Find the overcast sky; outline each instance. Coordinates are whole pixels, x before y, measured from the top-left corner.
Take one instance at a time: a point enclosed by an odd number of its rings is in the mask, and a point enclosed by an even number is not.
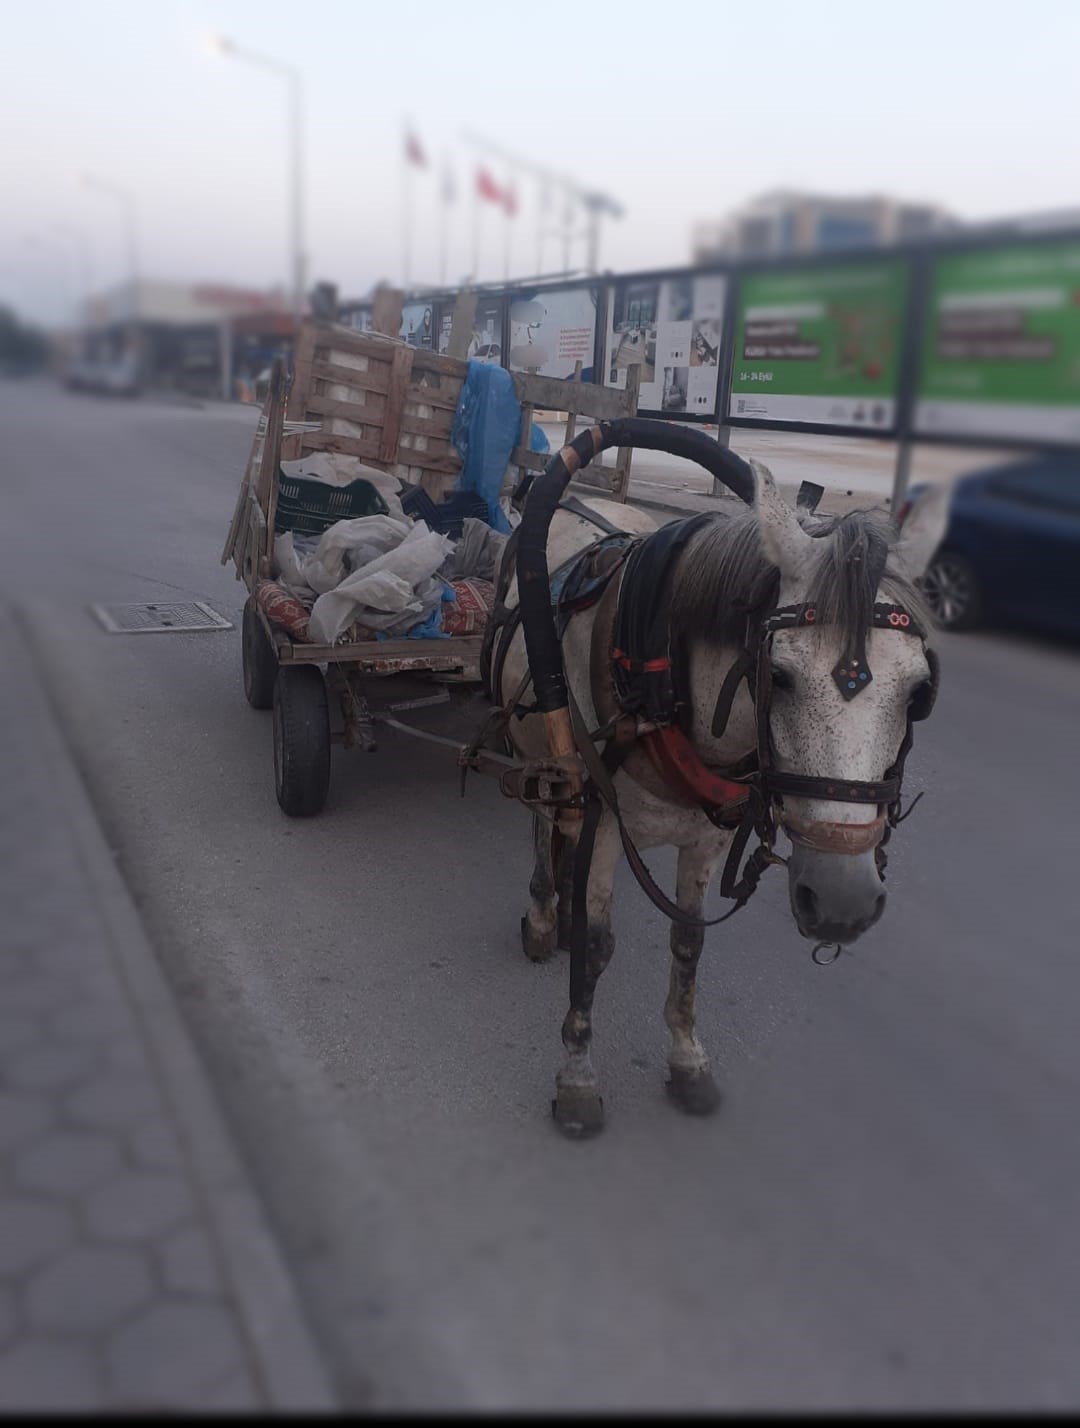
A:
[[[909,0],[894,9],[873,0],[709,0],[447,4],[412,0],[0,0],[5,53],[0,164],[5,219],[0,228],[0,298],[45,321],[62,319],[66,294],[82,283],[64,224],[86,236],[96,289],[124,278],[126,265],[121,206],[79,184],[88,171],[129,190],[137,200],[139,263],[145,276],[263,286],[288,280],[287,85],[275,75],[209,51],[213,32],[296,66],[304,76],[307,272],[360,296],[377,278],[403,278],[402,129],[410,118],[432,165],[413,174],[413,279],[438,281],[440,268],[440,173],[445,154],[458,183],[447,243],[447,279],[457,281],[473,269],[473,176],[480,157],[462,138],[467,129],[620,200],[627,212],[602,235],[601,265],[622,271],[688,261],[692,226],[777,185],[847,193],[874,191],[939,203],[970,219],[1080,204],[1080,0]],[[536,272],[539,191],[529,180],[512,230],[511,275]],[[503,277],[504,219],[487,205],[481,230],[481,279]],[[561,243],[547,238],[544,270],[561,265]],[[549,230],[562,218],[558,204],[546,217]]]

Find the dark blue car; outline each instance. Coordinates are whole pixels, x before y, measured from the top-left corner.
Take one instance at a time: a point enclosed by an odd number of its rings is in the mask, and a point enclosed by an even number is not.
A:
[[[924,589],[944,629],[968,630],[983,622],[1013,623],[1062,635],[1080,636],[1080,454],[1042,455],[964,476],[955,483],[947,534],[923,578]],[[916,486],[899,512],[901,524],[920,488]]]

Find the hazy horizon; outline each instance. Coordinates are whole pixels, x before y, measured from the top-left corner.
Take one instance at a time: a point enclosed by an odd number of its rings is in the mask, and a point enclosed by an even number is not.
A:
[[[402,280],[402,133],[407,119],[427,152],[429,168],[413,170],[413,283],[440,278],[440,184],[445,159],[458,189],[447,242],[447,281],[458,282],[473,269],[473,173],[482,162],[501,183],[508,171],[464,142],[466,129],[617,199],[626,217],[603,225],[601,267],[629,271],[689,261],[692,228],[776,187],[891,196],[939,204],[966,220],[1073,206],[1072,176],[1080,172],[1080,131],[1073,118],[1072,72],[1080,38],[1080,5],[1032,0],[1018,28],[1014,6],[916,1],[896,12],[837,0],[820,11],[778,0],[765,11],[689,0],[661,30],[655,6],[551,3],[538,21],[489,3],[452,10],[425,1],[395,10],[360,3],[289,6],[278,0],[161,0],[153,6],[110,0],[92,6],[42,0],[30,10],[10,0],[2,7],[11,63],[3,102],[8,138],[0,164],[9,220],[0,239],[0,299],[40,322],[62,322],[84,286],[79,244],[89,247],[94,292],[124,280],[129,266],[121,206],[79,183],[87,171],[132,193],[137,204],[140,274],[151,279],[289,285],[287,86],[280,78],[234,58],[212,56],[207,40],[214,31],[301,71],[304,85],[307,279],[335,281],[343,296],[360,296],[378,279]],[[536,272],[539,185],[518,179],[520,210],[511,227],[511,278]],[[484,205],[479,278],[503,277],[504,218]],[[561,242],[548,236],[544,267],[561,268]],[[579,241],[570,266],[585,261]]]

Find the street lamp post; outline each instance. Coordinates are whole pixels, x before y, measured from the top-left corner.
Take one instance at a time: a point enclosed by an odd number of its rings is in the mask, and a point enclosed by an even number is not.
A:
[[[91,175],[84,175],[83,182],[86,187],[105,194],[121,204],[125,214],[127,237],[129,277],[132,289],[132,321],[137,321],[139,309],[139,272],[136,230],[136,208],[134,198],[130,191]]]
[[[226,36],[215,36],[213,43],[218,52],[270,71],[285,79],[289,87],[291,175],[290,228],[292,267],[292,303],[294,318],[299,322],[304,310],[305,256],[303,246],[303,165],[302,142],[302,94],[300,73],[296,68],[242,47]]]
[[[70,241],[77,256],[80,272],[80,288],[82,299],[82,313],[83,323],[88,322],[92,295],[92,278],[90,248],[86,235],[83,231],[65,223],[54,224],[54,232]]]

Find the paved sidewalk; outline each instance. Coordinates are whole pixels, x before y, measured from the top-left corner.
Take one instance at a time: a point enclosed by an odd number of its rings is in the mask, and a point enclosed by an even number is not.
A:
[[[116,870],[12,614],[0,607],[0,790],[0,1304],[0,1410],[122,1408],[287,1411],[336,1407],[330,1381],[303,1322],[295,1294],[248,1178],[232,1146],[206,1077]]]

